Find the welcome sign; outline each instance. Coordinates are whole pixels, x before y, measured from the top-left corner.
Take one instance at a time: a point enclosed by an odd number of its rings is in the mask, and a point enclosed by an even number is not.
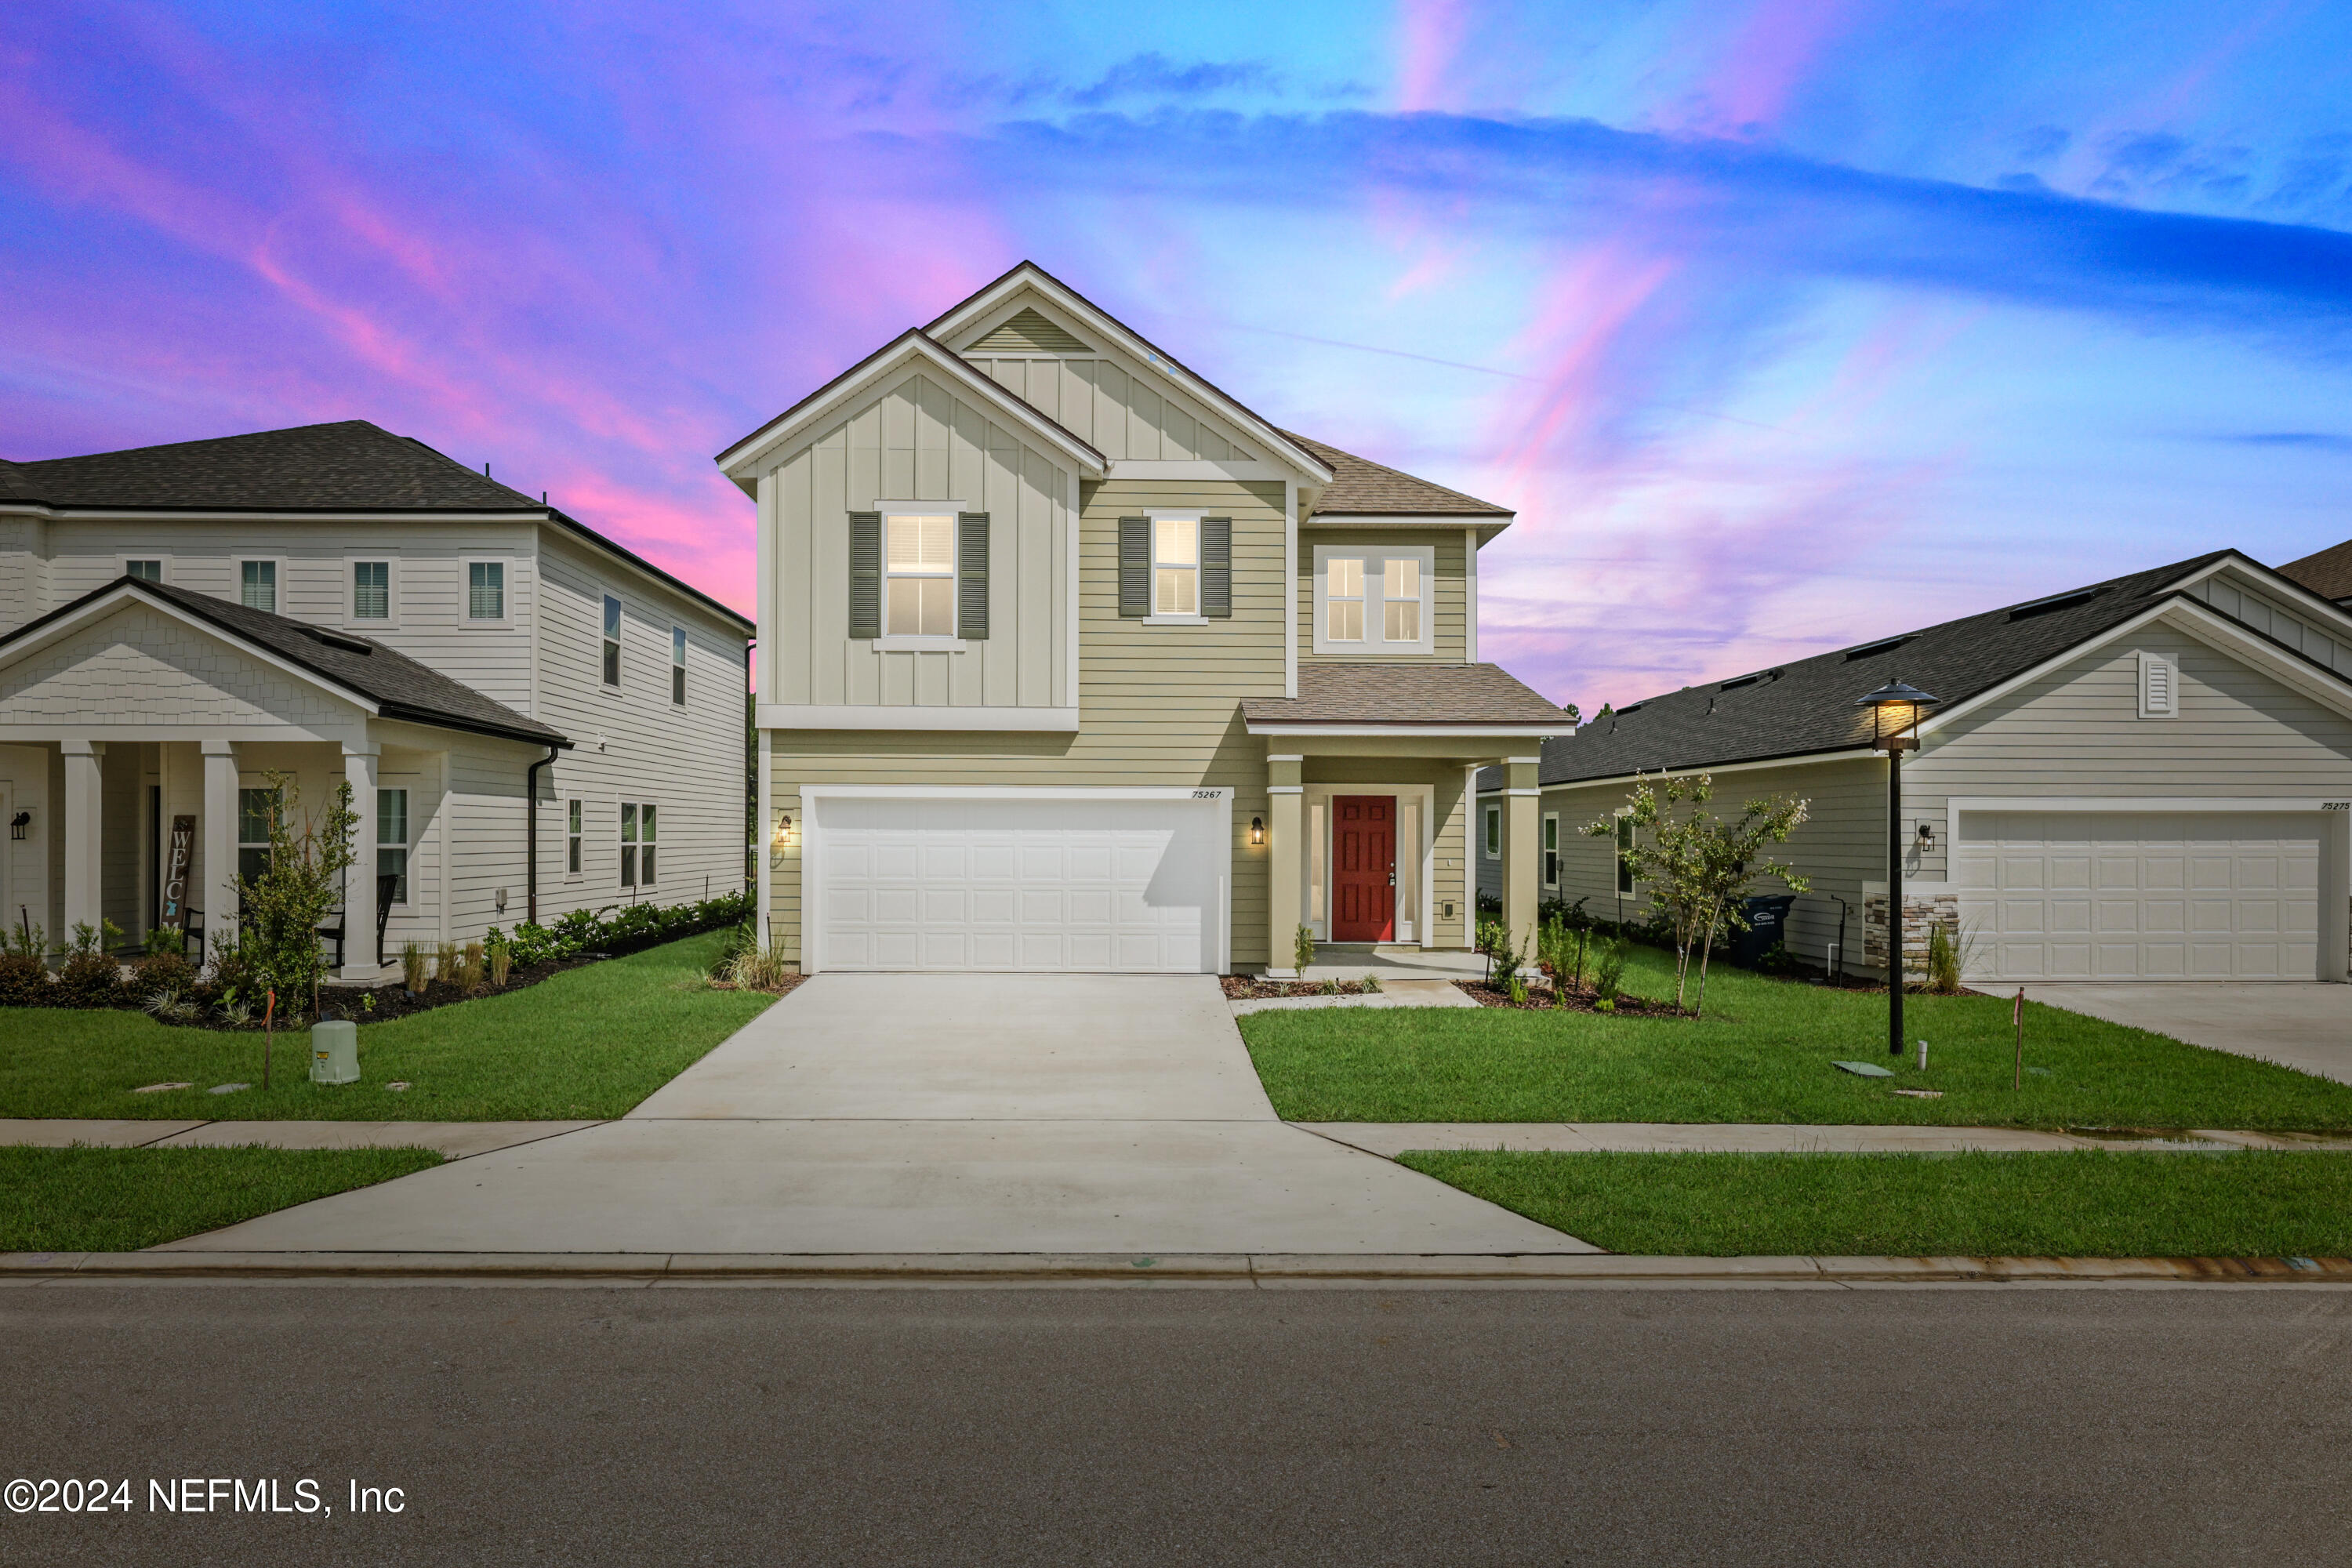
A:
[[[166,875],[163,887],[161,922],[167,930],[184,931],[186,915],[185,896],[197,819],[194,815],[175,815],[173,819],[166,860]]]

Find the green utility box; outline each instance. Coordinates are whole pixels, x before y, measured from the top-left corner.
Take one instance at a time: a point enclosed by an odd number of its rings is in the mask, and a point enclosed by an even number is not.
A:
[[[314,1083],[338,1085],[357,1082],[361,1077],[357,1056],[357,1026],[349,1020],[333,1020],[316,1023],[311,1031],[312,1056],[310,1076]]]

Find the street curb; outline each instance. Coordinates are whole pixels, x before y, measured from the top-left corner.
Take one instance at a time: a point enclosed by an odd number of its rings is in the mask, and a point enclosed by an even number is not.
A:
[[[0,1254],[0,1285],[86,1282],[214,1281],[259,1283],[317,1281],[668,1284],[921,1283],[972,1284],[1155,1282],[1303,1287],[1360,1285],[1776,1285],[2113,1283],[2352,1285],[2352,1258],[1678,1258],[1584,1254],[1487,1256],[971,1254],[933,1255],[278,1253],[154,1250],[131,1253]]]

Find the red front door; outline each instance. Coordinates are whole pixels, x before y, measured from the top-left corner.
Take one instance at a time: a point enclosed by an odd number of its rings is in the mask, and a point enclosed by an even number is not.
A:
[[[1339,942],[1388,942],[1394,938],[1394,796],[1335,796],[1332,802],[1334,818],[1331,941]]]

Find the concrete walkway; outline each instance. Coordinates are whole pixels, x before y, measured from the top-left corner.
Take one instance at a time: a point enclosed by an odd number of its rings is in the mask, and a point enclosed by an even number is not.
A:
[[[2128,984],[2069,983],[2025,985],[2027,999],[2176,1038],[2195,1045],[2274,1063],[2315,1076],[2352,1084],[2352,984],[2327,983],[2173,982]],[[1976,987],[1991,994],[2014,995],[2017,987]]]
[[[1919,1126],[1634,1123],[1325,1123],[1294,1124],[1337,1142],[1389,1158],[1411,1150],[1666,1152],[1717,1152],[1773,1153],[1855,1152],[1938,1153],[1969,1151],[2019,1152],[2099,1150],[2217,1152],[2240,1148],[2352,1151],[2352,1140],[2330,1140],[2303,1135],[2199,1129],[2173,1138],[2103,1138],[2022,1129]]]
[[[1281,1123],[1264,1095],[1214,978],[823,974],[803,985],[622,1120],[494,1152],[171,1244],[171,1251],[661,1254],[1562,1254],[1592,1252],[1591,1246],[1388,1162]]]

